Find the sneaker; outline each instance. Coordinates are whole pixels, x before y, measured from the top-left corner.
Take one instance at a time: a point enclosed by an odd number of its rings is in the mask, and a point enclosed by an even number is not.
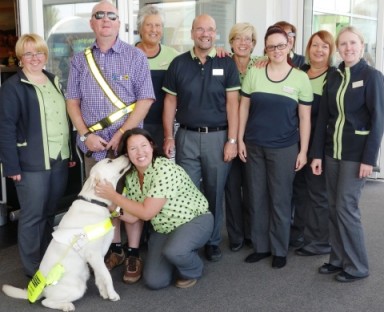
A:
[[[132,256],[130,256],[125,259],[125,269],[123,277],[123,281],[128,284],[132,284],[135,283],[141,278],[142,274],[142,269],[143,267],[142,260],[143,259]]]
[[[221,259],[222,255],[222,253],[219,247],[220,246],[212,245],[206,245],[205,248],[205,253],[207,260],[214,262],[218,261]]]
[[[360,276],[355,276],[351,275],[348,273],[344,271],[343,271],[338,274],[337,274],[335,278],[337,281],[345,283],[346,282],[354,282],[354,281],[362,279],[368,277],[368,275],[359,277]]]
[[[112,252],[112,250],[109,250],[106,255],[104,259],[105,264],[108,270],[110,271],[116,267],[122,264],[124,264],[123,263],[125,259],[125,254],[123,248],[120,253]]]
[[[183,289],[192,287],[197,283],[197,279],[178,279],[175,284],[176,287],[181,288]]]
[[[339,272],[343,270],[341,267],[338,267],[333,265],[329,263],[324,263],[319,269],[319,273],[322,274],[331,274]]]

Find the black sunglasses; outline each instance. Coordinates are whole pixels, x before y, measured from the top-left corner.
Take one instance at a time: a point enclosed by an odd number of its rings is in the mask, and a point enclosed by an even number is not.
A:
[[[107,14],[108,19],[114,21],[119,17],[116,13],[112,12],[98,11],[92,15],[98,20],[103,19]]]

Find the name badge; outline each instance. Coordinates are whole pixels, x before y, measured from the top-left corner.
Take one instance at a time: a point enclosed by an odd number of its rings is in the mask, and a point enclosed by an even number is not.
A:
[[[287,93],[292,94],[295,92],[294,88],[287,86],[283,86],[283,91]]]
[[[222,69],[213,69],[212,73],[214,77],[215,76],[223,76],[224,72],[224,70]]]
[[[358,81],[352,83],[352,88],[356,88],[363,87],[364,85],[363,80]]]

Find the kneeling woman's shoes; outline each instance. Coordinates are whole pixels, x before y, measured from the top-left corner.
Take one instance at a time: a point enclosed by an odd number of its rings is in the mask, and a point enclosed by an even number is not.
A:
[[[192,287],[197,283],[197,279],[178,279],[176,282],[175,286],[179,288],[188,288]]]
[[[367,277],[369,275],[360,277],[351,275],[348,273],[344,271],[343,271],[336,275],[335,279],[340,282],[351,282],[362,279]]]

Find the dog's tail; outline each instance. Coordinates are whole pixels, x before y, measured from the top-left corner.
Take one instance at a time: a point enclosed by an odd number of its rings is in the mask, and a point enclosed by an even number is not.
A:
[[[28,296],[27,289],[18,288],[10,285],[4,284],[2,288],[2,290],[6,295],[10,297],[19,299],[23,299],[27,300],[28,298]]]

